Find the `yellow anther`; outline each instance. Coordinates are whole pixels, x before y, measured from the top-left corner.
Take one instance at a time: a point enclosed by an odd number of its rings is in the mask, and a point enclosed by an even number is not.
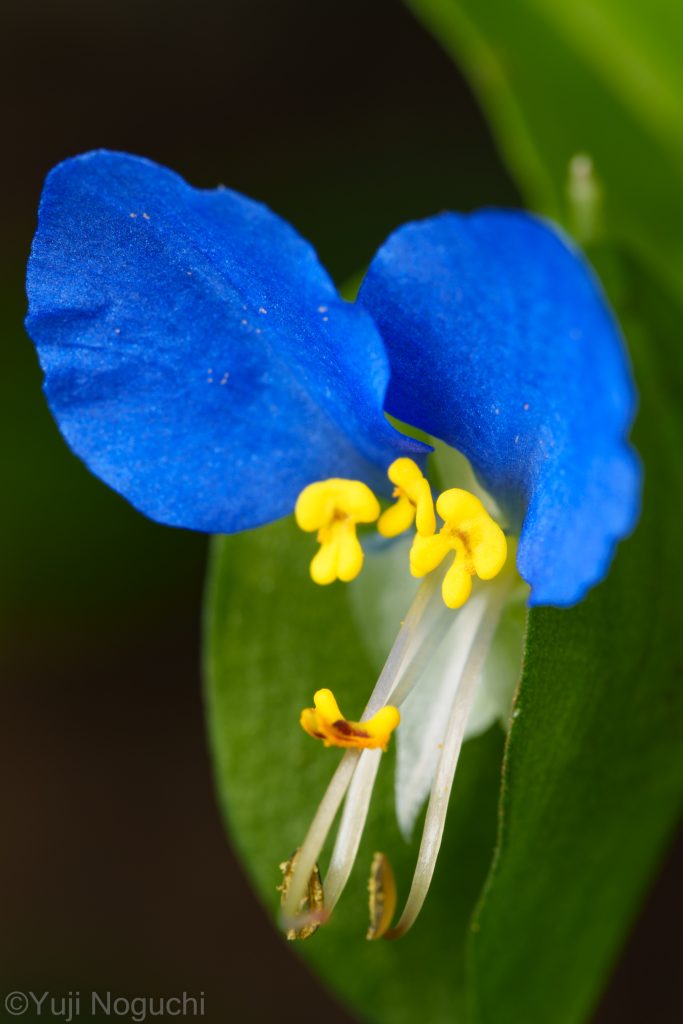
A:
[[[373,523],[380,515],[380,506],[374,494],[363,482],[334,478],[311,484],[302,491],[297,500],[295,508],[296,522],[302,530],[309,532],[317,531],[320,548],[309,566],[313,581],[324,586],[338,579],[347,582],[353,579],[360,573],[363,562],[363,551],[356,534],[356,523]]]
[[[315,707],[304,709],[301,714],[300,723],[303,729],[313,737],[323,740],[325,746],[333,746],[360,749],[378,749],[386,750],[391,734],[400,722],[400,713],[396,708],[388,705],[383,707],[371,718],[364,722],[354,722],[344,718],[330,689],[321,689],[314,694]]]
[[[459,608],[467,601],[472,589],[472,577],[476,575],[485,581],[496,576],[504,566],[507,555],[507,542],[502,530],[489,515],[479,499],[467,491],[455,488],[443,492],[437,500],[436,509],[444,524],[439,533],[428,537],[416,536],[410,552],[411,573],[419,578],[434,570],[452,550],[457,556],[445,575],[442,586],[442,595],[447,607]]]
[[[378,530],[384,537],[394,537],[410,528],[414,520],[419,536],[429,536],[435,532],[436,524],[433,501],[430,486],[419,467],[412,459],[403,457],[394,461],[388,469],[388,477],[395,486],[393,495],[397,500],[395,504],[382,513],[378,523]]]

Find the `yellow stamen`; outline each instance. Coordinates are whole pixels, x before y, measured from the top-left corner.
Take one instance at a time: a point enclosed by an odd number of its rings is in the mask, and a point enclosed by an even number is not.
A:
[[[356,534],[356,523],[373,523],[380,515],[380,505],[372,492],[363,482],[334,478],[308,485],[297,498],[295,510],[296,522],[301,529],[307,532],[317,531],[317,538],[321,546],[310,565],[311,578],[318,584],[327,585],[338,579],[347,582],[353,579],[360,573],[363,563],[363,551]]]
[[[449,608],[459,608],[467,601],[472,589],[472,577],[476,575],[483,580],[493,579],[502,569],[507,557],[507,543],[504,533],[490,516],[479,499],[465,490],[454,488],[441,493],[435,507],[444,524],[439,533],[429,537],[416,536],[410,552],[410,565],[412,574],[419,578],[434,570],[452,550],[457,556],[445,575],[442,586],[442,597]]]
[[[332,746],[359,749],[379,749],[386,750],[391,734],[400,722],[400,713],[395,707],[388,705],[384,706],[365,722],[356,722],[345,719],[341,712],[332,692],[328,689],[321,689],[314,694],[315,707],[304,709],[301,714],[300,723],[303,729],[313,737],[323,740],[325,746]]]
[[[397,500],[395,504],[383,512],[378,523],[378,531],[385,537],[394,537],[410,528],[414,520],[419,536],[429,536],[435,532],[436,524],[433,501],[430,486],[417,464],[411,458],[399,458],[392,463],[388,470],[388,477],[395,486],[393,495]]]

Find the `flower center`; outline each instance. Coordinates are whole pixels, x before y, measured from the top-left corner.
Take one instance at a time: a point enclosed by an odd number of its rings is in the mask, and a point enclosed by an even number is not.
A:
[[[389,467],[388,476],[394,486],[395,504],[380,514],[379,502],[364,483],[336,478],[308,485],[298,498],[295,511],[297,525],[309,532],[316,532],[320,547],[309,568],[314,581],[323,584],[356,578],[363,565],[363,551],[356,535],[356,524],[378,521],[378,532],[392,538],[415,524],[416,531],[410,553],[410,569],[413,577],[429,577],[422,584],[405,619],[360,722],[345,719],[330,689],[317,690],[312,708],[303,709],[299,722],[305,731],[327,745],[346,749],[315,815],[283,892],[283,922],[290,935],[303,938],[329,917],[349,877],[359,847],[381,756],[400,721],[399,707],[423,677],[426,666],[446,637],[457,632],[457,657],[449,658],[445,679],[444,731],[414,879],[404,910],[395,928],[390,928],[397,897],[391,867],[382,853],[375,856],[370,881],[370,939],[398,937],[410,928],[420,910],[433,873],[444,824],[451,784],[481,671],[515,574],[504,572],[494,586],[480,589],[466,610],[454,620],[448,609],[460,608],[471,595],[474,575],[488,581],[500,574],[508,557],[506,536],[474,494],[454,487],[437,498],[436,511],[444,522],[438,533],[431,487],[417,465],[409,459],[398,459]],[[344,809],[326,878],[322,912],[307,910],[306,888],[317,869],[315,864],[342,803]],[[448,555],[455,555],[450,566],[444,564]]]

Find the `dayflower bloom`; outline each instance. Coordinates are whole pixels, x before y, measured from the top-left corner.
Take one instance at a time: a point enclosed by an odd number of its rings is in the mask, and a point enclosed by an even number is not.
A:
[[[381,754],[401,713],[414,768],[408,796],[398,792],[398,813],[404,831],[409,831],[421,802],[432,789],[416,873],[405,910],[394,930],[391,870],[380,857],[373,867],[371,937],[402,934],[413,922],[427,891],[441,839],[453,776],[479,681],[504,608],[519,581],[510,548],[532,604],[572,605],[606,575],[617,541],[630,531],[638,514],[639,464],[627,441],[636,401],[621,338],[597,282],[580,254],[552,226],[521,212],[488,210],[468,215],[445,214],[399,228],[375,254],[355,303],[344,303],[307,242],[267,208],[227,189],[197,191],[172,172],[141,158],[101,151],[66,161],[51,172],[45,186],[29,266],[27,327],[39,350],[48,401],[66,441],[95,473],[149,516],[163,523],[221,534],[246,529],[292,513],[321,543],[310,570],[317,583],[353,579],[364,562],[356,525],[376,522],[385,538],[416,526],[409,568],[423,580],[360,722],[348,722],[325,689],[302,715],[303,727],[327,744],[348,746],[297,857],[286,865],[285,918],[297,934],[309,933],[332,911],[355,859]],[[390,426],[384,411],[463,452],[483,489],[475,496],[450,482],[435,502],[424,470],[429,448]],[[311,879],[328,831],[343,799],[347,798],[322,897]],[[381,514],[374,492],[388,493],[387,471],[396,503]],[[307,923],[298,912],[313,891],[316,917]]]

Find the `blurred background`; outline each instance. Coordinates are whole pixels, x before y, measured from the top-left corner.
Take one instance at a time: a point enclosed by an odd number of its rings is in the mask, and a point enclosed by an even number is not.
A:
[[[205,741],[198,660],[200,607],[206,549],[204,538],[150,524],[90,475],[65,448],[43,402],[36,359],[23,330],[23,276],[42,180],[53,163],[99,145],[139,153],[171,166],[197,186],[228,185],[269,203],[311,240],[339,283],[360,269],[394,225],[443,209],[519,203],[472,95],[451,62],[397,0],[349,0],[343,5],[302,0],[168,0],[162,10],[152,3],[4,0],[0,67],[3,135],[0,315],[1,469],[0,661],[2,694],[0,795],[5,838],[0,849],[0,984],[3,990],[111,991],[121,995],[205,993],[207,1021],[349,1021],[282,943],[247,886],[225,838],[214,795]],[[671,894],[680,893],[680,848],[652,893],[595,1019],[600,1024],[680,1020],[683,1013],[676,985],[682,950]]]

